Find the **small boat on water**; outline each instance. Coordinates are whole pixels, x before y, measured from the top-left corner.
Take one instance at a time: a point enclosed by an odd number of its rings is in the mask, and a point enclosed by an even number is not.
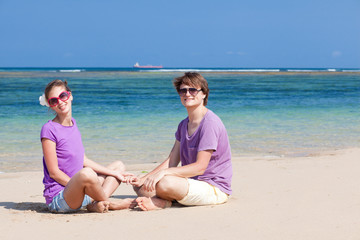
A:
[[[149,65],[142,66],[138,64],[140,63],[136,62],[133,67],[136,68],[163,68],[163,66],[161,65],[157,66]]]

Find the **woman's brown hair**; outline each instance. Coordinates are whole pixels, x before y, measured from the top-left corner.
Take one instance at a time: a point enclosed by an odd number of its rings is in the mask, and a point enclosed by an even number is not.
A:
[[[48,96],[50,91],[51,91],[53,87],[57,87],[61,86],[65,88],[66,91],[71,92],[71,91],[66,80],[65,81],[59,80],[61,79],[57,79],[52,81],[46,86],[44,93],[45,93],[45,97],[47,101],[48,100]]]

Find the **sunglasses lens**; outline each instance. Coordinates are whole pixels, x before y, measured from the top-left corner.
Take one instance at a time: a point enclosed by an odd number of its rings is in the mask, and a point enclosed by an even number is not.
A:
[[[194,95],[198,92],[196,88],[189,88],[189,93],[192,95]]]
[[[187,89],[185,88],[181,89],[179,89],[179,95],[186,95],[187,91]]]
[[[59,96],[60,99],[64,101],[66,101],[69,97],[69,96],[68,92],[62,92]]]
[[[48,99],[50,100],[48,101],[50,106],[54,106],[58,104],[59,102],[60,101],[56,98],[50,98],[52,99]]]
[[[188,93],[186,92],[189,91],[190,95],[195,96],[196,96],[199,91],[202,91],[200,90],[195,89],[197,88],[193,88],[185,89],[187,88],[184,88],[180,89],[178,93],[180,94],[178,95],[184,96]]]
[[[70,93],[65,91],[61,93],[58,98],[54,98],[56,97],[49,99],[49,101],[48,101],[50,106],[53,107],[57,105],[58,103],[59,105],[59,99],[65,102],[66,101],[70,98]]]

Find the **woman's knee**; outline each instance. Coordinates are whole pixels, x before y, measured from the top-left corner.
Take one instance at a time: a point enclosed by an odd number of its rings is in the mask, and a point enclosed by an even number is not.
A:
[[[98,181],[98,177],[96,173],[93,169],[86,167],[82,169],[77,173],[79,179],[84,183],[94,183]]]
[[[110,168],[113,170],[120,171],[120,172],[124,172],[126,170],[125,166],[122,161],[116,161],[112,163],[109,167]]]

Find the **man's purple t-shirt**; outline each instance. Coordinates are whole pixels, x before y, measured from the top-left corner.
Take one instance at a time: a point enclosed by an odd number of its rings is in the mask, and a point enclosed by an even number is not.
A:
[[[180,141],[180,158],[183,166],[196,162],[197,158],[197,154],[199,151],[210,150],[214,150],[207,168],[203,175],[192,177],[194,179],[204,181],[217,187],[224,192],[230,195],[232,193],[231,186],[232,174],[231,151],[229,142],[227,132],[220,118],[210,110],[208,110],[196,131],[190,136],[189,136],[187,128],[189,120],[188,118],[181,121],[175,134],[176,140]]]
[[[84,148],[82,142],[81,135],[76,123],[75,119],[72,118],[73,126],[64,126],[51,120],[50,120],[43,126],[41,130],[40,139],[46,138],[56,143],[56,151],[59,169],[69,176],[70,178],[83,168],[84,158]],[[50,177],[46,164],[44,157],[43,156],[43,161],[44,175],[43,182],[45,186],[44,192],[44,196],[46,200],[46,204],[50,204],[52,200],[60,191],[64,189],[64,186],[63,186]]]

